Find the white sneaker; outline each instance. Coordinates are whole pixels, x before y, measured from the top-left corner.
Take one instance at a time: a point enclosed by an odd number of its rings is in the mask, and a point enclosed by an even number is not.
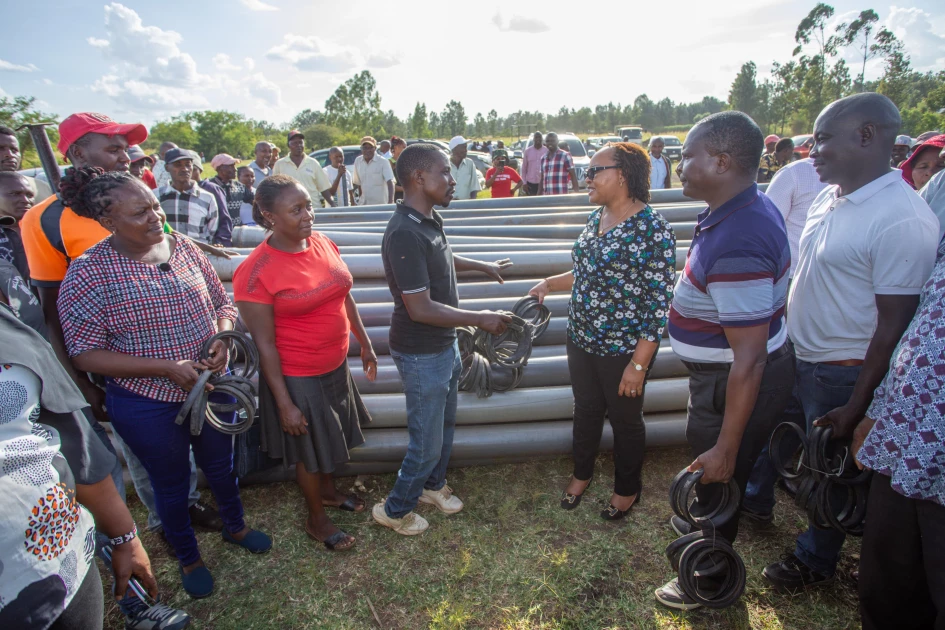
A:
[[[463,502],[457,497],[453,495],[452,490],[449,486],[445,485],[439,490],[434,490],[424,489],[421,495],[418,502],[435,505],[441,511],[447,514],[455,514],[462,510],[464,506]]]
[[[385,502],[375,504],[372,510],[372,516],[376,522],[395,531],[396,533],[407,536],[412,536],[421,534],[429,527],[429,523],[421,516],[412,511],[403,517],[398,519],[392,518],[387,515],[385,509]]]

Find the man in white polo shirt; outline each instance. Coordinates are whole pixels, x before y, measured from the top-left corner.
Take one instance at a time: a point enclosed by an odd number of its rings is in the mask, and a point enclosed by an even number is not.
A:
[[[891,168],[888,160],[902,120],[896,107],[887,97],[873,93],[862,93],[831,103],[818,117],[814,130],[813,164],[822,181],[830,185],[813,202],[801,239],[788,306],[788,333],[794,344],[797,359],[795,388],[809,427],[814,423],[832,425],[835,438],[848,437],[869,408],[875,390],[887,372],[891,355],[917,309],[920,291],[935,264],[938,222],[926,203],[903,180],[900,172]],[[792,592],[833,582],[845,535],[832,529],[822,530],[811,525],[798,539],[794,553],[764,569],[764,575],[777,589]]]
[[[352,168],[352,185],[361,189],[358,200],[358,206],[394,203],[394,175],[389,161],[376,155],[377,145],[376,140],[370,136],[365,136],[361,141],[361,155],[356,158]]]
[[[288,134],[289,155],[277,161],[272,171],[273,175],[283,174],[291,176],[301,183],[308,192],[315,207],[322,206],[322,201],[329,206],[334,206],[330,191],[331,185],[323,169],[318,161],[305,154],[305,145],[304,136],[298,129],[292,129]]]

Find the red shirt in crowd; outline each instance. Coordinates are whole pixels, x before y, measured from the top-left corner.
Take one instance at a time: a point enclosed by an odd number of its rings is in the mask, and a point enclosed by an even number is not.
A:
[[[517,184],[522,181],[520,175],[512,168],[506,166],[503,172],[497,175],[492,185],[492,198],[503,198],[512,196],[511,187],[513,182]],[[496,169],[493,167],[487,170],[486,180],[491,178]]]
[[[152,173],[149,169],[143,169],[141,180],[142,179],[150,189],[154,190],[158,187],[155,179]]]
[[[274,305],[275,344],[280,356],[284,375],[296,377],[323,375],[339,367],[346,358],[349,346],[349,326],[344,303],[353,283],[353,279],[335,244],[321,233],[313,232],[304,251],[297,253],[287,253],[271,247],[267,240],[257,247],[236,270],[233,277],[234,299],[238,302],[251,302]]]

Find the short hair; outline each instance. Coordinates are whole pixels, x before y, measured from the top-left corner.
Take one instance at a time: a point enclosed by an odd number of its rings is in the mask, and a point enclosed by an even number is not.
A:
[[[443,155],[440,148],[435,145],[427,143],[419,143],[408,146],[401,154],[396,163],[397,178],[405,188],[411,180],[411,175],[417,171],[425,171],[436,165],[436,157]]]
[[[758,125],[745,113],[738,111],[723,111],[705,117],[694,126],[693,130],[702,128],[705,134],[704,139],[708,153],[713,156],[723,153],[730,155],[737,166],[746,173],[754,174],[757,170],[762,154],[765,150],[764,137]]]
[[[775,149],[776,153],[784,150],[789,148],[793,150],[795,145],[792,138],[783,138],[777,142]]]
[[[72,163],[76,163],[75,150],[77,147],[87,148],[91,142],[94,135],[101,135],[94,132],[90,132],[81,136],[73,142],[68,148],[66,152],[66,156]]]
[[[397,136],[393,136],[390,141],[392,147],[401,145],[406,147],[406,141],[403,139]]]
[[[627,142],[608,143],[607,147],[612,147],[614,160],[619,167],[625,179],[629,194],[633,198],[648,204],[650,200],[650,178],[651,164],[649,155],[641,146]]]
[[[4,184],[5,182],[15,180],[13,179],[23,180],[28,186],[32,187],[27,176],[20,173],[16,171],[0,171],[0,185]],[[0,134],[3,134],[3,127],[0,127]]]
[[[16,134],[14,130],[9,127],[1,125],[0,126],[0,135],[7,135],[16,137]]]
[[[665,145],[665,140],[660,136],[653,136],[649,139],[648,146],[653,146],[651,145],[655,142],[661,142]]]
[[[177,145],[175,143],[168,141],[163,141],[159,147],[159,153],[173,148],[177,148]]]
[[[329,155],[333,153],[339,153],[343,155],[345,155],[343,151],[340,147],[336,146],[332,146],[328,151]]]
[[[249,171],[251,170],[249,166],[239,166],[237,169],[237,174],[239,174],[245,171]]]
[[[254,152],[260,148],[261,146],[265,146],[271,148],[272,144],[267,141],[258,141],[254,147]]]
[[[264,179],[256,189],[252,212],[253,219],[259,225],[268,230],[272,230],[272,225],[262,213],[271,212],[276,201],[286,189],[302,185],[291,176],[279,174],[270,176]]]
[[[107,172],[97,167],[88,166],[68,169],[59,186],[61,200],[65,206],[69,207],[78,215],[89,219],[98,220],[109,213],[112,207],[114,191],[130,183],[138,184],[140,180],[126,171],[115,171]]]

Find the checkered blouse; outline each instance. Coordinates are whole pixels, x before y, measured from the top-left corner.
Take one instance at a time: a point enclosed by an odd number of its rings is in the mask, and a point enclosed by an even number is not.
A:
[[[115,252],[108,237],[71,263],[60,289],[58,304],[67,350],[72,358],[95,348],[129,355],[175,361],[198,359],[201,344],[217,332],[217,319],[236,320],[237,313],[209,260],[189,239],[180,237],[169,261],[170,271],[162,271],[158,266],[131,260]],[[188,394],[172,381],[165,378],[115,378],[116,384],[142,396],[166,402],[183,402]]]

